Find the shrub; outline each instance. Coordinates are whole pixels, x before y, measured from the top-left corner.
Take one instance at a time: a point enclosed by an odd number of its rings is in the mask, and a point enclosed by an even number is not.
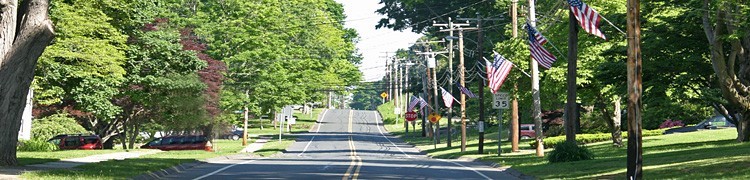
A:
[[[659,127],[659,129],[669,128],[676,127],[684,127],[685,125],[681,120],[677,120],[673,121],[670,119],[666,119]]]
[[[594,134],[576,134],[576,140],[578,143],[585,144],[598,142],[611,141],[611,133],[598,133]],[[543,143],[545,148],[553,147],[557,145],[566,141],[566,136],[557,136],[545,138]],[[666,129],[658,129],[654,130],[642,130],[642,137],[655,136],[662,135]],[[532,147],[536,149],[537,142],[533,141],[528,144]],[[625,139],[628,137],[626,132],[622,132],[622,138]]]
[[[57,146],[44,140],[37,139],[34,139],[30,140],[25,140],[19,141],[19,146],[18,144],[17,149],[18,151],[29,152],[48,152],[52,151],[57,150]]]
[[[61,113],[60,114],[56,114],[39,119],[32,121],[33,124],[31,132],[32,134],[32,138],[35,139],[45,141],[57,135],[62,134],[72,134],[87,133],[86,129],[77,123],[75,119],[68,117],[67,114]]]
[[[554,150],[549,153],[548,157],[548,161],[551,163],[564,162],[568,162],[594,159],[594,154],[590,151],[584,146],[579,145],[574,142],[563,142],[556,145]]]

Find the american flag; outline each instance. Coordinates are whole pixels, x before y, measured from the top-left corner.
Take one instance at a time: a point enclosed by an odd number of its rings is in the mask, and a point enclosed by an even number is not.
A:
[[[532,58],[533,58],[543,67],[547,69],[551,68],[552,64],[556,61],[556,58],[550,53],[545,49],[542,46],[537,40],[535,34],[539,34],[538,33],[535,28],[531,26],[527,23],[527,27],[529,39],[530,51]]]
[[[420,98],[419,96],[418,101],[419,99],[420,109],[424,108],[424,107],[429,105],[421,96]]]
[[[592,34],[606,40],[605,35],[601,32],[600,27],[600,22],[602,18],[594,9],[584,3],[580,0],[568,0],[569,5],[570,3],[570,8],[576,18],[579,22],[580,26],[588,33]]]
[[[450,108],[452,107],[452,103],[455,99],[450,93],[441,87],[440,87],[442,91],[442,98],[444,102],[446,107]]]
[[[477,97],[476,95],[471,92],[468,88],[464,87],[459,84],[456,84],[456,85],[460,91],[464,94],[466,94],[469,98],[473,98]]]
[[[507,77],[513,66],[513,63],[504,58],[501,54],[495,53],[494,61],[491,66],[488,66],[488,72],[489,88],[493,94],[497,92],[502,85],[504,81]]]
[[[416,105],[420,103],[419,99],[413,96],[412,96],[411,100],[407,109],[407,112],[412,112]]]

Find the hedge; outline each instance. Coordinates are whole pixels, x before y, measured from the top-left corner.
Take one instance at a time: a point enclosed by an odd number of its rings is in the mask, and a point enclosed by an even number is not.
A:
[[[598,142],[611,141],[611,133],[599,133],[595,134],[576,134],[576,141],[581,144],[585,144]],[[562,136],[548,137],[543,139],[544,147],[546,148],[553,147],[557,145],[566,141],[566,137],[564,135]],[[655,136],[662,135],[666,129],[658,129],[654,130],[646,130],[642,131],[642,137]],[[528,144],[535,149],[538,142],[534,141]],[[622,138],[626,140],[628,136],[626,131],[622,133]]]

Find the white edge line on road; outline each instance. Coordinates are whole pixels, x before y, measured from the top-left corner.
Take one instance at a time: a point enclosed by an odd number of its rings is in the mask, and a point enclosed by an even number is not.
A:
[[[484,174],[480,172],[473,168],[465,166],[459,163],[447,160],[441,159],[436,159],[444,162],[448,162],[453,164],[458,165],[472,171],[481,176],[489,180],[493,180]]]
[[[409,158],[411,158],[411,156],[407,154],[399,147],[394,143],[386,136],[383,133],[380,129],[380,126],[378,121],[379,115],[376,113],[378,112],[374,112],[378,118],[376,118],[376,125],[382,136],[385,138],[393,145],[397,148],[405,155]],[[447,162],[458,165],[472,171],[485,178],[491,180],[489,177],[473,168],[462,165],[462,164],[451,161],[440,159],[436,159],[442,161]]]
[[[328,110],[329,109],[326,109],[321,116],[317,122],[318,126],[316,132],[315,131],[316,135],[318,133],[320,129],[323,124],[324,123],[322,123],[326,114]],[[299,157],[303,155],[309,147],[310,145],[313,141],[316,136],[313,136],[311,139],[304,148],[302,152],[301,153],[297,155]]]
[[[232,164],[225,167],[212,172],[199,177],[192,179],[194,180],[198,180],[211,176],[227,169],[235,166],[238,165],[246,164],[252,162],[259,160],[268,159],[266,158],[262,158],[260,159],[256,159],[250,160],[235,164]]]
[[[376,125],[380,134],[402,153],[408,157],[406,158],[413,158],[408,154],[407,154],[398,146],[394,143],[386,136],[384,134],[381,130],[378,119],[381,119],[378,113],[373,111],[374,114],[375,112],[375,119]]]

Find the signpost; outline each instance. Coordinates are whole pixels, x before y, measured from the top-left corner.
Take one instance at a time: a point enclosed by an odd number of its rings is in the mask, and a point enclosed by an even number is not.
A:
[[[494,93],[493,102],[493,109],[498,109],[498,118],[497,116],[498,122],[498,156],[500,156],[502,151],[501,149],[501,145],[502,133],[501,134],[502,128],[502,117],[503,109],[508,109],[509,107],[509,93],[505,92],[499,92],[495,94]]]
[[[380,95],[382,98],[382,103],[380,104],[384,104],[385,97],[386,99],[388,96],[389,95],[385,92],[381,93]]]
[[[438,122],[440,120],[441,116],[439,114],[435,113],[431,113],[430,115],[429,113],[428,119],[429,119],[432,124],[433,122],[433,124]]]
[[[415,112],[409,112],[405,113],[405,118],[406,120],[411,122],[412,121],[413,121],[417,119],[417,113]]]

